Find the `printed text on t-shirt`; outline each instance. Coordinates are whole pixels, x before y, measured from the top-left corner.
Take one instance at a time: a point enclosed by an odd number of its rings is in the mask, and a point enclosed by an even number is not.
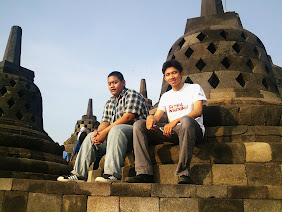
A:
[[[173,105],[169,105],[169,111],[170,113],[184,110],[184,109],[188,109],[188,105],[183,106],[183,104],[181,103],[180,103]]]

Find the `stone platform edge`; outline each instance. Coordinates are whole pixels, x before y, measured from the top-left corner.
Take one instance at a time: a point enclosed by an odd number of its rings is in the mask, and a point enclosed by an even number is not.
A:
[[[282,186],[239,186],[217,185],[190,185],[152,184],[138,184],[116,183],[109,184],[101,183],[73,182],[64,182],[7,178],[0,178],[0,211],[15,210],[19,209],[25,211],[62,211],[95,211],[99,210],[116,211],[135,211],[133,210],[163,211],[182,210],[184,206],[186,210],[193,211],[206,211],[212,209],[223,211],[236,209],[236,211],[247,211],[251,210],[262,211],[281,211],[282,203]],[[142,204],[145,200],[147,204]]]

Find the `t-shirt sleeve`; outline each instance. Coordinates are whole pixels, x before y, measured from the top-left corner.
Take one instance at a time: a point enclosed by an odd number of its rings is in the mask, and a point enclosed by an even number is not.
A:
[[[163,94],[160,99],[158,106],[158,110],[162,110],[162,111],[166,112],[165,99],[165,98],[164,94]]]
[[[194,103],[200,100],[203,100],[203,105],[205,105],[207,101],[207,99],[203,90],[201,86],[200,85],[196,85],[193,97],[193,103]]]
[[[108,113],[110,113],[109,102],[108,100],[106,104],[105,104],[102,118],[101,122],[106,122],[110,123],[111,122],[111,118],[110,115],[112,115]]]
[[[142,110],[142,107],[144,107],[145,101],[145,100],[141,95],[136,92],[132,91],[133,92],[129,92],[126,96],[124,112],[127,113],[137,114],[140,115]]]

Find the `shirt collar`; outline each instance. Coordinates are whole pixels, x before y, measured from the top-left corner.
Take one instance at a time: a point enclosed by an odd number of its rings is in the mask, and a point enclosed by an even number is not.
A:
[[[127,90],[128,90],[125,86],[124,88],[120,94],[119,93],[118,99],[122,98]],[[116,101],[116,97],[114,96],[112,96],[111,99],[112,101]]]

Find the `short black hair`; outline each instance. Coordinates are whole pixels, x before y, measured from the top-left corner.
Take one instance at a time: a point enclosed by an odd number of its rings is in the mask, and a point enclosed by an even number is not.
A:
[[[108,78],[111,76],[115,76],[121,81],[125,80],[124,79],[123,75],[121,75],[123,74],[117,71],[115,71],[111,72],[108,76]]]
[[[167,68],[173,67],[179,71],[181,73],[183,71],[183,67],[181,66],[180,62],[174,59],[167,61],[163,64],[162,70],[163,74],[164,74]]]

